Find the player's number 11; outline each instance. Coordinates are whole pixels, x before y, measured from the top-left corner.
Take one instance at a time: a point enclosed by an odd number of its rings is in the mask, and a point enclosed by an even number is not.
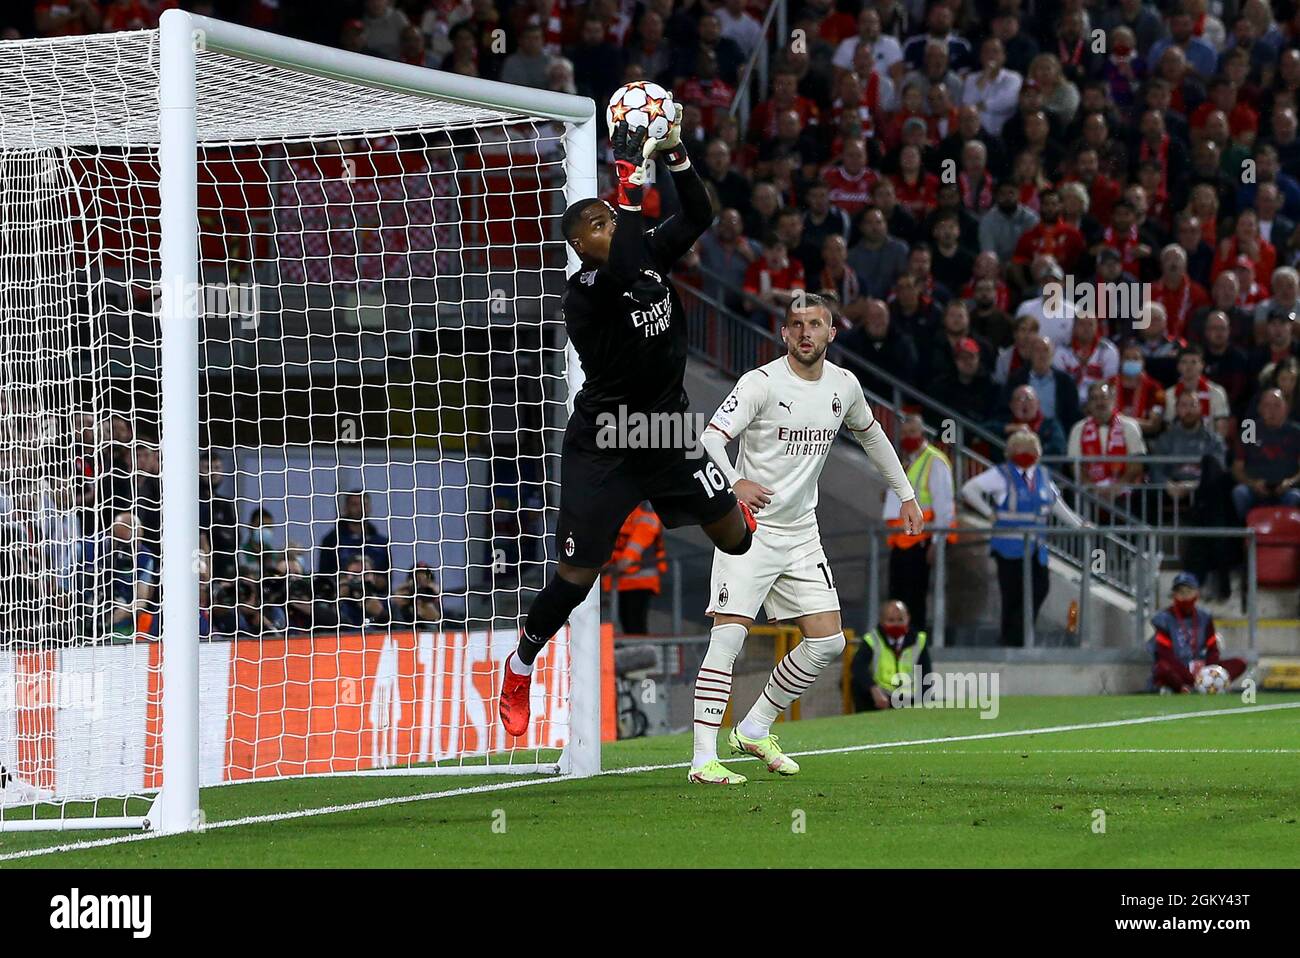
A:
[[[716,492],[723,490],[726,485],[725,479],[713,462],[708,462],[704,469],[696,470],[693,474],[701,483],[709,498],[715,497]]]

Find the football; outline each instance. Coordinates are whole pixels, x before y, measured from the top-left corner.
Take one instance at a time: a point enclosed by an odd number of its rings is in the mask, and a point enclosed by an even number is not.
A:
[[[1217,694],[1225,691],[1229,683],[1229,676],[1227,670],[1221,665],[1213,664],[1202,667],[1197,673],[1195,679],[1195,686],[1197,691],[1204,694]]]
[[[607,124],[611,134],[616,123],[624,119],[632,130],[649,127],[649,137],[662,140],[667,134],[676,109],[671,93],[657,84],[644,81],[637,81],[623,86],[616,90],[609,102],[606,115]]]

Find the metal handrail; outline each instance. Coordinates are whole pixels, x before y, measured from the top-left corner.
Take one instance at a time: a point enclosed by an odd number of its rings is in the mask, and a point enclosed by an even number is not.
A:
[[[862,371],[889,384],[896,394],[892,402],[863,387],[868,399],[895,409],[901,408],[898,394],[906,394],[908,399],[944,419],[952,420],[960,435],[977,437],[999,452],[1005,451],[1006,440],[976,421],[934,399],[917,387],[872,364],[864,358],[839,346],[832,346],[832,354],[837,362]],[[1076,501],[1092,499],[1094,505],[1103,506],[1137,528],[1145,524],[1135,515],[1110,503],[1099,500],[1069,476],[1057,470],[1049,470],[1058,486],[1076,496]],[[782,314],[744,290],[734,290],[744,301],[778,319]],[[699,296],[733,321],[750,322],[702,291]],[[727,288],[727,280],[701,265],[697,269],[703,277]],[[987,466],[995,464],[991,459],[972,454]],[[780,341],[776,335],[755,326],[776,342]],[[924,428],[932,436],[939,432],[926,424]],[[1044,464],[1055,461],[1060,457],[1043,457]],[[1068,457],[1063,461],[1076,461]],[[952,445],[960,446],[960,440]]]
[[[1081,454],[1075,456],[1063,455],[1045,455],[1040,458],[1041,463],[1060,463],[1071,464],[1081,462],[1113,463],[1140,462],[1147,464],[1186,464],[1199,463],[1203,457],[1188,454],[1180,455],[1146,453],[1142,454],[1121,456],[1117,455]]]
[[[780,13],[780,23],[786,20],[786,0],[773,0],[762,23],[762,40],[751,53],[738,80],[736,92],[728,111],[730,116],[740,118],[742,136],[748,123],[751,110],[750,103],[750,82],[757,69],[760,89],[766,89],[768,80],[767,62],[769,55],[768,34],[774,19]],[[778,26],[777,36],[782,37],[785,31],[783,27]]]
[[[1079,539],[1086,551],[1100,533],[1096,527],[1074,528],[1055,524],[997,530],[990,526],[963,526],[940,529],[933,528],[935,551],[931,592],[933,603],[930,631],[937,646],[944,646],[947,621],[947,534],[963,540],[980,540],[1000,536],[1020,537],[1027,545],[1033,538],[1047,538],[1050,552],[1058,554],[1049,544],[1053,538]],[[1196,538],[1243,539],[1246,545],[1246,566],[1243,584],[1242,606],[1247,618],[1248,648],[1252,654],[1257,650],[1258,611],[1257,554],[1258,537],[1254,528],[1204,527],[1184,530],[1186,536]],[[880,542],[898,531],[881,522],[870,521],[857,528],[822,535],[823,543],[850,537],[867,537],[867,573],[864,629],[878,618],[880,603],[879,582],[881,567]],[[674,582],[673,634],[681,634],[683,625],[680,586],[682,565],[714,554],[712,545],[678,550],[669,558],[670,576]],[[1077,633],[1086,638],[1092,613],[1091,602],[1095,580],[1106,580],[1105,576],[1095,571],[1090,561],[1078,566],[1079,584]],[[1160,572],[1157,566],[1150,569],[1149,588],[1129,597],[1133,600],[1134,635],[1139,643],[1146,630],[1149,615],[1157,606],[1154,589]],[[1032,610],[1030,604],[1032,588],[1023,589],[1026,648],[1035,646]],[[1026,578],[1029,574],[1028,561],[1034,550],[1023,548]]]

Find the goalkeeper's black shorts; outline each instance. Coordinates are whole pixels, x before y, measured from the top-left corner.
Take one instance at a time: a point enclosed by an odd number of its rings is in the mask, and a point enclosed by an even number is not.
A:
[[[608,562],[624,520],[640,502],[648,499],[666,528],[707,524],[720,520],[736,507],[736,498],[710,458],[699,446],[691,454],[680,448],[626,450],[597,448],[590,430],[571,419],[562,447],[560,512],[556,533],[557,556],[562,561],[581,568],[598,568]]]

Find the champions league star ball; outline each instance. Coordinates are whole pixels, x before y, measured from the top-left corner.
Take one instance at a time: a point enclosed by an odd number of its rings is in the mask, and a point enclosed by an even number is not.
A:
[[[606,115],[607,125],[612,135],[615,124],[623,120],[627,121],[630,131],[649,126],[648,137],[662,140],[667,134],[676,109],[671,93],[656,83],[637,81],[623,86],[614,93],[609,102]]]
[[[1206,694],[1218,694],[1223,692],[1227,689],[1229,682],[1229,676],[1227,670],[1221,665],[1213,664],[1202,667],[1195,676],[1195,687],[1198,692]]]

